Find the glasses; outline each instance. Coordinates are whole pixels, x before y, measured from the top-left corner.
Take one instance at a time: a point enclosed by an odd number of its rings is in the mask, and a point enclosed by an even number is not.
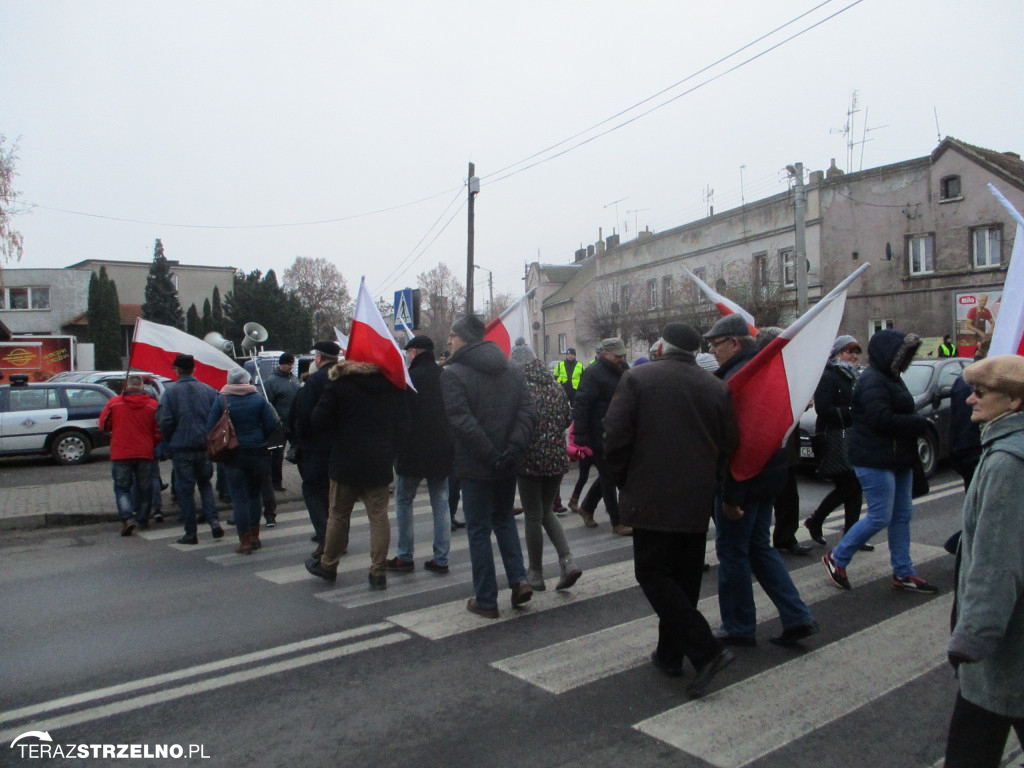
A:
[[[971,391],[974,396],[979,399],[983,398],[986,395],[991,391],[986,390],[982,390],[977,387],[971,387]]]
[[[716,349],[720,345],[726,342],[734,339],[736,337],[725,337],[717,340],[711,341],[710,346],[711,349]]]

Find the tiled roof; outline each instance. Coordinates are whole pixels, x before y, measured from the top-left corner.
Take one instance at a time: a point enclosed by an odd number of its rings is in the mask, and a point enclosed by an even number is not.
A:
[[[947,149],[954,148],[978,161],[990,165],[1007,177],[1021,185],[1024,185],[1024,162],[1016,152],[1001,152],[980,147],[963,142],[952,137],[947,137],[932,154],[932,162]]]

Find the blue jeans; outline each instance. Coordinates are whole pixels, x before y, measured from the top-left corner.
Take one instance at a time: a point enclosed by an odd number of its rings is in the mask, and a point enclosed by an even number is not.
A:
[[[774,499],[769,498],[750,502],[743,506],[744,517],[736,521],[728,520],[722,512],[720,500],[716,500],[715,520],[716,526],[716,548],[719,561],[719,602],[723,629],[729,636],[750,637],[755,636],[757,623],[751,575],[755,576],[761,586],[777,608],[784,628],[810,624],[814,620],[810,610],[801,599],[778,551],[771,545],[770,536]]]
[[[197,529],[194,489],[198,486],[202,511],[211,527],[219,522],[211,479],[213,475],[213,466],[205,450],[175,450],[172,454],[172,464],[174,475],[175,488],[186,535],[196,535]]]
[[[261,489],[265,479],[269,476],[269,457],[265,449],[261,448],[250,454],[241,449],[224,465],[226,478],[231,495],[236,530],[242,534],[259,527],[262,506]]]
[[[433,560],[438,565],[447,566],[450,547],[451,526],[448,505],[448,476],[426,477],[433,519]],[[395,495],[395,504],[398,532],[397,555],[402,561],[413,562],[414,552],[413,502],[418,487],[423,478],[399,475],[396,480]]]
[[[138,522],[143,523],[149,520],[152,501],[152,474],[154,462],[150,460],[112,460],[111,467],[114,491],[118,514],[122,521],[126,522],[135,518],[136,500],[138,503]]]
[[[462,499],[471,556],[473,585],[477,604],[480,608],[491,609],[496,608],[498,592],[491,540],[492,530],[497,541],[505,572],[510,586],[526,579],[525,569],[517,527],[512,510],[515,496],[516,480],[515,476],[493,480],[462,479]]]
[[[911,469],[890,470],[861,467],[853,467],[867,501],[867,513],[843,537],[833,551],[833,558],[838,565],[845,568],[859,548],[878,532],[887,528],[891,563],[894,575],[901,578],[916,574],[909,553],[910,541],[910,524],[912,516],[912,485],[913,473]]]

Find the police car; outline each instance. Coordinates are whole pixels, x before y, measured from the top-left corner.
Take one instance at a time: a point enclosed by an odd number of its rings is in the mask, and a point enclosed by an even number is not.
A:
[[[49,453],[60,464],[68,465],[85,463],[94,448],[109,445],[110,436],[99,428],[98,416],[114,393],[105,386],[85,383],[59,382],[28,383],[26,374],[15,374],[10,376],[10,383],[0,385],[0,455],[42,454]]]

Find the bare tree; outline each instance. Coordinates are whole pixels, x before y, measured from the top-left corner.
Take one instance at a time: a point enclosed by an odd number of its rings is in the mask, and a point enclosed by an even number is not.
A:
[[[489,321],[499,316],[513,305],[520,297],[517,296],[510,292],[502,292],[495,295],[491,304],[488,320]]]
[[[434,340],[435,344],[443,347],[452,323],[465,309],[465,289],[446,264],[440,262],[437,266],[417,276],[418,284],[421,293],[420,330]]]
[[[310,313],[313,321],[315,339],[334,338],[333,327],[344,328],[352,311],[352,300],[344,277],[334,264],[323,258],[300,257],[283,273],[283,289],[295,296]]]
[[[622,286],[619,281],[612,280],[597,284],[587,297],[583,299],[579,315],[581,328],[588,339],[599,340],[619,334],[622,317]],[[631,292],[627,289],[627,296]]]
[[[23,252],[23,238],[20,232],[13,229],[11,225],[11,217],[17,213],[15,209],[19,193],[14,189],[13,182],[17,174],[15,164],[17,157],[17,141],[8,147],[5,135],[0,134],[0,257],[0,271],[4,262],[12,260],[19,261]]]

